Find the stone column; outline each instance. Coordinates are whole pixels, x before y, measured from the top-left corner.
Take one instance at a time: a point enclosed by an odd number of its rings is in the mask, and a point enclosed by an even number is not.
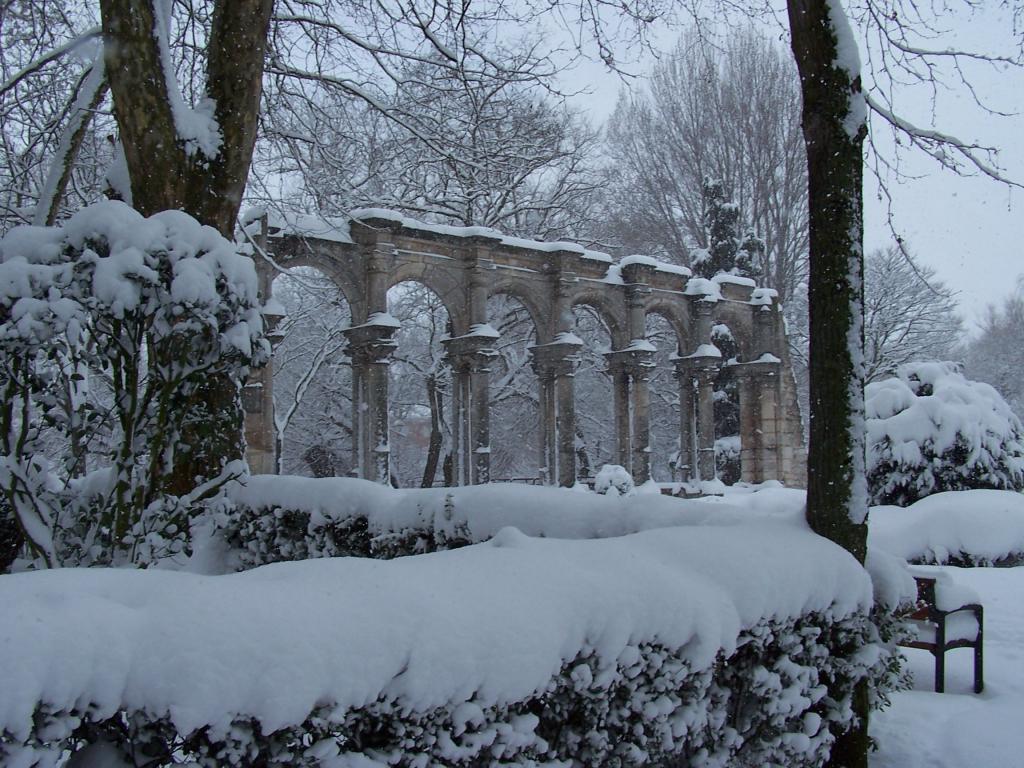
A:
[[[696,444],[696,381],[685,359],[676,357],[674,361],[674,377],[678,380],[680,407],[679,442],[679,453],[678,466],[681,482],[687,482],[697,479]]]
[[[538,362],[538,357],[533,355],[532,366],[538,378],[539,394],[538,398],[539,412],[539,460],[538,469],[541,481],[545,485],[554,485],[556,481],[556,473],[558,463],[554,437],[556,433],[556,414],[554,388],[554,373],[551,368]]]
[[[353,395],[353,464],[357,476],[384,484],[390,484],[388,374],[390,357],[396,347],[392,338],[399,325],[385,315],[371,315],[369,322],[344,330],[348,343],[346,350],[352,361]]]
[[[445,340],[446,360],[452,369],[453,389],[452,406],[453,450],[456,485],[482,484],[490,481],[489,398],[489,376],[491,362],[496,354],[492,348],[497,334],[488,328],[474,324],[474,330],[466,335]]]
[[[760,419],[759,415],[760,403],[756,379],[742,363],[730,367],[737,380],[739,399],[741,481],[748,483],[760,483],[761,473],[759,462],[761,451],[761,432],[759,426]]]
[[[654,348],[645,339],[635,339],[627,349],[613,351],[605,354],[612,376],[616,426],[619,439],[619,461],[632,475],[635,482],[641,484],[650,480],[649,378],[653,362]]]
[[[783,466],[781,453],[783,449],[782,420],[780,389],[781,362],[769,355],[765,355],[755,361],[731,366],[740,383],[741,475],[743,482],[757,483],[781,478]]]
[[[274,415],[273,384],[273,357],[263,367],[252,370],[241,391],[246,445],[245,457],[251,472],[255,474],[277,473],[278,465],[276,425]],[[266,335],[273,351],[283,338],[277,328],[284,315],[283,308],[272,299],[272,284],[275,273],[263,266],[261,261],[257,260],[258,294],[264,305],[263,315]],[[268,222],[265,215],[261,220],[261,230],[256,241],[262,250],[266,251]]]
[[[719,354],[707,354],[714,349],[709,345],[701,344],[695,353],[675,359],[676,373],[681,383],[681,415],[687,415],[687,399],[692,405],[692,418],[694,425],[692,448],[696,455],[693,459],[696,470],[692,475],[692,480],[711,480],[716,478],[715,454],[714,385],[723,364]],[[687,398],[685,391],[688,380],[691,397]],[[685,426],[681,426],[681,431],[685,431]]]
[[[564,487],[572,487],[577,481],[575,438],[576,432],[574,390],[574,378],[581,342],[574,337],[559,335],[553,343],[531,346],[532,364],[540,383],[542,462],[542,472],[546,484],[557,484]]]
[[[630,385],[631,381],[626,362],[610,358],[612,353],[608,353],[609,371],[612,380],[613,414],[615,425],[617,444],[617,462],[627,470],[631,472],[632,442],[632,436],[630,412]]]
[[[698,472],[701,480],[711,480],[716,479],[714,405],[714,396],[713,387],[720,368],[716,366],[700,368],[696,371],[697,386],[698,460]]]

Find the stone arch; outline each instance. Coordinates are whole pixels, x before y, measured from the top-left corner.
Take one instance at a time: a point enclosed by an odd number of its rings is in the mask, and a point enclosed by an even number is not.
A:
[[[385,317],[386,293],[391,286],[411,279],[436,293],[453,325],[445,354],[461,395],[451,423],[459,426],[465,466],[456,482],[486,482],[489,476],[488,393],[491,355],[496,341],[487,329],[487,297],[503,294],[515,297],[527,309],[537,333],[531,363],[539,381],[545,447],[539,467],[548,467],[547,482],[574,484],[574,374],[581,349],[572,335],[572,307],[588,306],[609,331],[611,350],[602,358],[612,379],[618,452],[639,481],[649,478],[649,363],[659,354],[643,342],[648,317],[662,316],[671,326],[684,354],[673,362],[681,393],[687,393],[690,412],[702,426],[679,437],[688,439],[689,467],[711,450],[702,440],[713,432],[702,420],[711,410],[711,381],[724,366],[705,345],[715,322],[728,325],[737,343],[739,361],[726,367],[748,390],[746,417],[753,441],[750,479],[793,476],[794,458],[800,441],[789,436],[789,384],[777,372],[788,365],[781,323],[773,293],[725,276],[713,286],[694,283],[681,270],[642,256],[615,264],[610,257],[574,245],[538,243],[469,228],[439,227],[387,211],[372,211],[340,224],[312,228],[301,222],[271,231],[264,222],[261,238],[272,237],[274,258],[283,266],[310,265],[330,275],[349,301],[355,326],[347,333],[354,374],[359,371],[367,434],[358,466],[361,476],[387,483],[387,372],[396,327]],[[690,477],[710,477],[704,471]]]
[[[414,278],[393,282],[386,295],[388,313],[400,324],[391,340],[395,350],[388,368],[389,466],[392,482],[400,487],[430,487],[445,477],[445,445],[447,441],[441,425],[448,419],[444,413],[446,404],[441,393],[448,388],[449,373],[442,363],[445,353],[443,341],[451,330],[451,311],[443,298],[426,282]]]
[[[712,315],[712,322],[724,324],[728,326],[736,342],[739,359],[748,361],[757,357],[761,353],[756,348],[756,340],[752,322],[750,305],[737,302],[723,301],[718,303]]]
[[[258,400],[247,405],[247,410],[259,410],[271,415],[264,422],[265,435],[255,434],[246,427],[250,455],[260,453],[261,469],[272,472],[311,473],[317,476],[344,476],[351,470],[350,426],[346,422],[346,402],[351,399],[351,380],[346,351],[345,331],[351,324],[353,308],[346,292],[346,285],[318,259],[295,259],[279,270],[268,264],[260,275],[265,284],[264,296],[274,296],[266,316],[273,353],[268,365],[252,374],[247,389],[250,400]],[[274,420],[275,395],[283,407]],[[328,406],[309,407],[313,397]],[[291,360],[287,369],[280,366],[282,356]],[[287,336],[277,332],[288,327]]]
[[[603,321],[609,333],[613,349],[620,349],[629,344],[630,336],[625,310],[620,297],[610,292],[605,292],[590,289],[573,294],[570,303],[570,310],[580,306],[586,306],[592,309]]]
[[[489,366],[491,381],[490,388],[491,466],[492,478],[500,480],[522,479],[535,476],[538,465],[538,451],[544,456],[545,447],[541,439],[540,418],[540,381],[533,363],[533,351],[539,342],[540,329],[531,307],[516,291],[494,290],[489,295],[487,305],[487,321],[502,335],[497,341],[494,360]],[[516,312],[521,318],[518,322],[510,321]]]
[[[357,266],[310,248],[306,253],[299,251],[296,255],[283,258],[279,257],[275,260],[277,267],[264,261],[257,261],[257,270],[265,297],[273,294],[271,287],[280,276],[286,275],[287,271],[295,267],[306,267],[314,269],[328,277],[344,297],[350,308],[354,323],[365,318],[366,297],[363,288],[362,270]]]
[[[551,340],[548,332],[552,310],[549,302],[545,302],[538,294],[535,286],[520,281],[508,279],[499,279],[488,286],[487,298],[504,295],[514,298],[525,307],[533,323],[535,334],[536,343],[545,343]]]
[[[692,324],[685,303],[677,297],[675,302],[663,297],[656,297],[645,304],[645,315],[649,316],[653,315],[663,318],[672,328],[675,332],[678,349],[684,354],[690,351],[687,347],[692,346],[693,334]]]
[[[452,328],[452,335],[462,335],[469,331],[469,320],[466,308],[465,293],[462,277],[459,270],[448,269],[434,265],[426,265],[418,261],[407,261],[397,258],[393,269],[389,271],[385,287],[385,294],[399,284],[408,282],[417,283],[428,289],[436,295],[443,305],[448,315]]]

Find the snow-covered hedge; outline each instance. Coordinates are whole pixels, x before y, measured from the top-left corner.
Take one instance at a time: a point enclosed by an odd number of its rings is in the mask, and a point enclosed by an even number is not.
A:
[[[256,475],[229,486],[227,510],[216,514],[220,537],[227,541],[239,570],[274,562],[341,556],[388,558],[455,548],[488,540],[505,526],[513,526],[530,536],[574,539],[607,538],[655,528],[701,523],[711,517],[722,522],[745,519],[744,511],[726,504],[711,505],[656,495],[610,496],[566,489],[501,483],[453,488],[399,490],[355,478],[307,478],[294,476]]]
[[[159,570],[105,569],[61,570],[5,576],[0,581],[5,618],[0,632],[0,764],[56,766],[66,751],[87,744],[102,765],[301,766],[677,766],[820,766],[836,731],[851,724],[851,693],[862,678],[891,682],[891,653],[867,618],[873,590],[866,573],[842,549],[793,525],[665,528],[612,539],[572,541],[530,538],[506,528],[487,544],[391,561],[341,558],[278,564],[213,578]]]
[[[871,545],[918,564],[949,564],[963,566],[1016,565],[1024,562],[1024,495],[1019,492],[978,489],[967,491],[934,494],[907,507],[879,506],[871,509],[869,517],[869,540]]]
[[[872,503],[906,506],[933,493],[979,488],[1023,490],[1024,486],[1024,431],[1020,421],[991,385],[967,380],[953,363],[925,362],[900,366],[895,377],[869,384],[866,389],[866,406],[868,450],[868,476]]]

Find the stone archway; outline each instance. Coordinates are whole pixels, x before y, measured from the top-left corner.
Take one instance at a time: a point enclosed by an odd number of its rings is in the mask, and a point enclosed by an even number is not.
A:
[[[613,347],[604,355],[612,382],[619,457],[640,483],[650,478],[648,380],[655,350],[646,337],[647,313],[664,316],[677,332],[679,353],[672,361],[680,386],[680,461],[695,479],[714,478],[714,452],[712,388],[718,376],[735,376],[740,391],[743,479],[753,482],[774,478],[797,484],[803,476],[802,438],[779,307],[773,292],[724,274],[711,281],[690,276],[689,270],[638,255],[618,260],[572,243],[526,241],[483,228],[435,225],[416,221],[393,212],[369,208],[334,226],[268,222],[266,244],[280,267],[314,261],[340,282],[350,298],[354,326],[347,331],[353,370],[353,408],[360,410],[355,466],[360,477],[388,482],[387,366],[394,347],[395,320],[387,314],[386,290],[401,279],[426,283],[445,300],[453,329],[446,343],[446,360],[452,371],[452,423],[456,482],[462,485],[490,480],[489,381],[498,333],[489,322],[487,297],[504,292],[523,302],[536,326],[537,343],[530,350],[536,374],[546,482],[569,486],[577,481],[574,377],[581,340],[573,334],[572,307],[583,303],[597,308],[608,321]],[[736,338],[739,355],[724,361],[711,342],[715,323],[727,324]]]

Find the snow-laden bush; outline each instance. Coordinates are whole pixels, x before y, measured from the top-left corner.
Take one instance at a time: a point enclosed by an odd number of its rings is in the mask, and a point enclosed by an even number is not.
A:
[[[743,510],[656,495],[603,495],[577,492],[569,489],[496,483],[443,489],[396,489],[356,478],[309,478],[293,476],[257,475],[227,486],[227,499],[214,516],[219,538],[227,542],[235,568],[242,570],[273,562],[344,556],[391,558],[449,549],[489,540],[503,527],[514,526],[530,536],[572,539],[607,538],[651,529],[698,523],[711,515],[718,521],[748,519]]]
[[[872,503],[905,506],[933,493],[980,488],[1024,490],[1024,431],[1020,421],[991,385],[966,379],[954,363],[922,362],[900,366],[895,377],[869,384],[866,389],[866,422],[868,446],[868,477]]]
[[[196,394],[214,377],[227,377],[239,387],[250,366],[267,360],[253,262],[216,231],[180,212],[168,211],[146,218],[122,203],[106,202],[83,209],[59,227],[18,227],[0,239],[0,485],[3,489],[1,514],[12,517],[36,561],[50,565],[150,561],[185,549],[193,504],[245,469],[241,464],[224,467],[224,474],[181,498],[167,495],[163,485],[181,449],[182,424],[199,417]],[[110,455],[99,457],[100,469],[89,467],[90,444],[106,435]]]
[[[835,734],[852,724],[852,692],[862,680],[888,686],[893,651],[868,618],[872,587],[862,569],[839,548],[799,528],[706,527],[667,529],[599,541],[534,540],[507,528],[490,544],[386,562],[344,558],[274,566],[215,578],[156,570],[96,569],[15,575],[0,581],[0,601],[23,620],[5,630],[7,642],[0,646],[0,764],[57,766],[64,752],[88,744],[131,765],[270,766],[671,766],[821,765]]]
[[[916,564],[946,564],[964,567],[985,566],[1012,566],[1024,563],[1024,493],[986,489],[975,490],[934,494],[907,507],[877,506],[870,510],[869,544]]]
[[[600,468],[594,479],[594,491],[599,494],[616,496],[631,494],[635,488],[635,483],[630,473],[622,465],[606,464]]]

